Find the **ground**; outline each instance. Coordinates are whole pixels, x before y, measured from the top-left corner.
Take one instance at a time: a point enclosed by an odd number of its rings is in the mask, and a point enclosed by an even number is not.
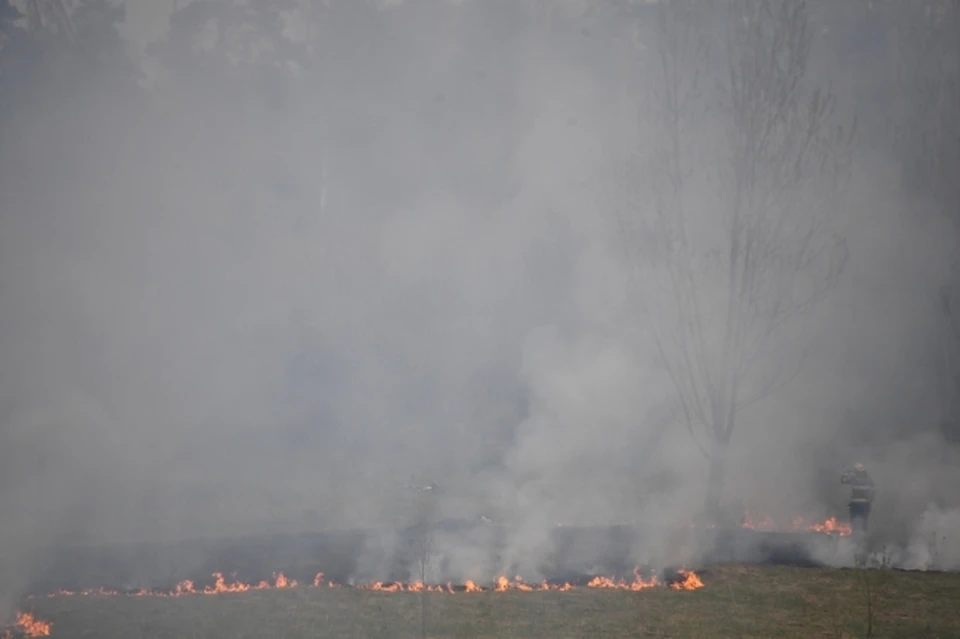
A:
[[[501,638],[755,637],[866,637],[869,618],[873,637],[960,637],[960,574],[873,570],[869,571],[763,566],[714,566],[699,572],[706,587],[695,591],[675,591],[660,587],[636,592],[579,588],[571,592],[495,592],[424,595],[426,637]],[[126,596],[38,598],[24,602],[24,609],[53,623],[51,638],[86,637],[99,639],[192,638],[284,638],[328,637],[392,639],[422,637],[420,593],[389,593],[344,589],[299,587],[291,590],[271,590],[214,596],[196,595],[178,598],[139,598]],[[868,600],[874,613],[868,616]]]

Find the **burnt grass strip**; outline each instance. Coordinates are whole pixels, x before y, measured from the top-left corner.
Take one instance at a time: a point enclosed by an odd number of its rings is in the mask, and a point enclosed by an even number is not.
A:
[[[103,597],[66,597],[23,602],[23,608],[54,624],[51,637],[95,637],[99,639],[166,639],[190,637],[245,639],[327,637],[387,638],[441,637],[488,638],[513,637],[560,639],[590,637],[864,637],[867,624],[866,590],[872,593],[873,634],[877,637],[960,637],[960,574],[881,570],[865,571],[781,566],[719,564],[700,574],[706,587],[692,592],[657,588],[637,592],[577,588],[569,592],[389,593],[347,588],[304,588],[176,598]]]

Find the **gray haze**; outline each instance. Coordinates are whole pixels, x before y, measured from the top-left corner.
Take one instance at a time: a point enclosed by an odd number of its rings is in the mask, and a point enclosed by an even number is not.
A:
[[[151,72],[144,78],[121,82],[109,52],[71,65],[56,81],[29,69],[1,78],[0,149],[0,510],[6,571],[38,546],[400,525],[410,520],[407,482],[436,482],[441,517],[491,517],[510,524],[515,557],[536,555],[553,525],[626,522],[682,525],[701,509],[708,466],[678,421],[674,389],[638,336],[612,214],[610,169],[646,95],[637,67],[650,50],[619,14],[573,2],[407,2],[365,15],[364,3],[289,19],[287,36],[313,34],[307,62],[289,63],[250,39],[222,66],[178,41],[158,8],[141,0],[127,8],[137,61]],[[820,13],[810,74],[838,90],[838,119],[857,111],[861,122],[849,190],[833,222],[850,249],[847,267],[834,290],[802,319],[785,351],[806,356],[791,384],[743,412],[731,445],[725,499],[739,498],[753,512],[845,517],[839,474],[856,460],[865,462],[881,486],[875,524],[922,560],[918,537],[957,521],[958,450],[946,441],[939,368],[940,295],[955,237],[924,197],[900,185],[898,159],[883,138],[895,108],[875,97],[896,92],[882,57],[856,48],[887,49],[885,31],[859,33],[850,17]]]

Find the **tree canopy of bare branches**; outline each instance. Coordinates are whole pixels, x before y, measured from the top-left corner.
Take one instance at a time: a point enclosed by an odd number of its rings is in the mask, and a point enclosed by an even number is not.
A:
[[[720,3],[673,0],[661,3],[643,75],[650,101],[642,105],[636,151],[616,180],[618,222],[632,276],[634,298],[641,325],[652,335],[656,356],[674,385],[685,427],[711,466],[705,509],[715,513],[722,494],[725,456],[741,410],[791,380],[800,362],[779,352],[793,320],[825,295],[837,281],[846,260],[845,242],[833,230],[850,161],[854,128],[835,125],[833,96],[827,87],[812,86],[805,74],[811,44],[805,1],[730,0]]]

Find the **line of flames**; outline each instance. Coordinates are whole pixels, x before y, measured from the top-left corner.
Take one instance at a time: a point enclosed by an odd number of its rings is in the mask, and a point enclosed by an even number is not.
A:
[[[195,595],[214,595],[272,589],[296,588],[299,582],[287,578],[283,573],[275,573],[273,583],[264,580],[251,584],[240,582],[227,582],[222,573],[213,573],[214,583],[198,590],[191,580],[180,581],[170,592],[144,589],[129,593],[103,588],[74,591],[62,589],[47,595],[47,597],[84,596],[118,596],[122,594],[137,597],[177,597]],[[376,582],[355,587],[361,590],[380,592],[414,592],[463,593],[521,591],[552,591],[567,592],[577,588],[570,583],[552,584],[545,581],[538,584],[527,584],[519,575],[512,581],[501,575],[492,586],[484,587],[469,579],[459,586],[448,583],[444,585],[432,585],[417,581],[405,584]],[[688,591],[703,588],[704,584],[694,571],[681,570],[677,573],[682,579],[663,585],[655,576],[645,580],[635,568],[633,581],[596,576],[587,583],[587,588],[639,591],[666,585],[671,589]],[[817,532],[847,536],[852,534],[851,526],[832,517],[820,523],[811,523],[800,517],[794,518],[786,528],[768,517],[754,517],[747,511],[741,524],[743,528],[764,531]],[[37,618],[30,612],[18,612],[13,627],[25,637],[50,637],[52,623]],[[313,587],[340,588],[344,586],[333,581],[324,581],[324,573],[318,573],[312,583]],[[9,629],[0,635],[0,639],[13,639],[14,633]]]
[[[504,576],[499,576],[492,586],[485,588],[468,579],[459,589],[448,583],[444,586],[434,585],[426,585],[419,581],[408,584],[375,582],[360,588],[373,591],[394,592],[440,592],[455,593],[520,591],[524,592],[543,591],[567,592],[577,588],[570,583],[554,584],[544,581],[537,584],[526,583],[520,576],[516,576],[513,581]],[[622,579],[616,580],[606,577],[596,576],[586,584],[586,588],[612,589],[638,591],[665,585],[674,590],[695,590],[705,586],[695,572],[685,570],[679,571],[681,579],[668,584],[662,584],[655,576],[645,580],[635,568],[633,581]]]
[[[197,595],[214,595],[272,589],[289,589],[298,587],[298,581],[288,579],[281,573],[275,574],[273,583],[264,580],[254,584],[239,582],[227,582],[222,573],[213,573],[214,583],[198,590],[192,581],[186,580],[179,583],[171,591],[159,591],[143,589],[129,593],[104,588],[73,591],[65,589],[50,593],[46,597],[93,596],[174,597]],[[448,583],[444,585],[425,584],[421,581],[415,581],[408,584],[375,582],[354,588],[374,592],[406,592],[469,593],[517,591],[522,592],[546,591],[567,592],[577,588],[570,583],[554,584],[544,581],[538,584],[529,584],[518,575],[512,581],[501,575],[492,585],[484,587],[469,579],[459,586]],[[596,576],[586,584],[586,588],[638,591],[664,586],[680,591],[697,590],[705,586],[694,571],[678,570],[679,580],[663,584],[655,576],[648,579],[643,578],[635,567],[632,581]],[[14,626],[18,632],[27,637],[50,637],[52,623],[37,618],[30,612],[18,612]],[[325,579],[323,573],[318,573],[312,583],[312,587],[341,588],[345,586]],[[0,639],[14,639],[14,633],[9,629],[0,635]]]
[[[573,584],[541,582],[533,584],[525,582],[519,575],[512,580],[500,575],[491,586],[482,586],[471,580],[458,585],[450,583],[439,585],[426,584],[419,580],[408,583],[391,582],[387,583],[379,581],[357,586],[347,586],[324,578],[324,573],[318,573],[313,580],[312,587],[338,588],[349,587],[361,590],[381,592],[436,592],[440,593],[526,591],[569,591],[577,588]],[[215,583],[198,589],[193,581],[185,580],[178,583],[172,590],[166,591],[143,589],[126,593],[111,589],[60,590],[47,594],[47,598],[77,596],[176,597],[198,595],[215,595],[272,589],[287,589],[299,587],[298,581],[286,578],[283,573],[276,573],[272,583],[265,580],[252,584],[238,581],[228,582],[220,571],[212,574]],[[704,586],[694,571],[683,570],[677,571],[681,579],[670,583],[662,583],[655,577],[644,579],[635,568],[633,581],[622,579],[617,580],[606,577],[594,577],[585,587],[628,590],[637,591],[658,586],[665,585],[675,590],[695,590]]]
[[[801,517],[794,517],[789,525],[785,526],[771,518],[766,516],[754,517],[749,511],[744,514],[744,519],[741,525],[745,528],[754,530],[776,532],[817,532],[847,536],[852,535],[852,529],[849,524],[838,521],[836,517],[831,517],[821,522],[811,522]]]
[[[813,522],[802,517],[793,517],[788,524],[768,516],[756,516],[748,511],[744,511],[740,526],[745,529],[767,532],[794,533],[805,532],[816,532],[844,537],[852,535],[852,528],[849,523],[841,522],[835,517],[830,517],[820,522]],[[695,528],[699,525],[692,520],[686,524],[686,528]],[[707,528],[715,528],[717,524],[711,523],[703,524]]]

